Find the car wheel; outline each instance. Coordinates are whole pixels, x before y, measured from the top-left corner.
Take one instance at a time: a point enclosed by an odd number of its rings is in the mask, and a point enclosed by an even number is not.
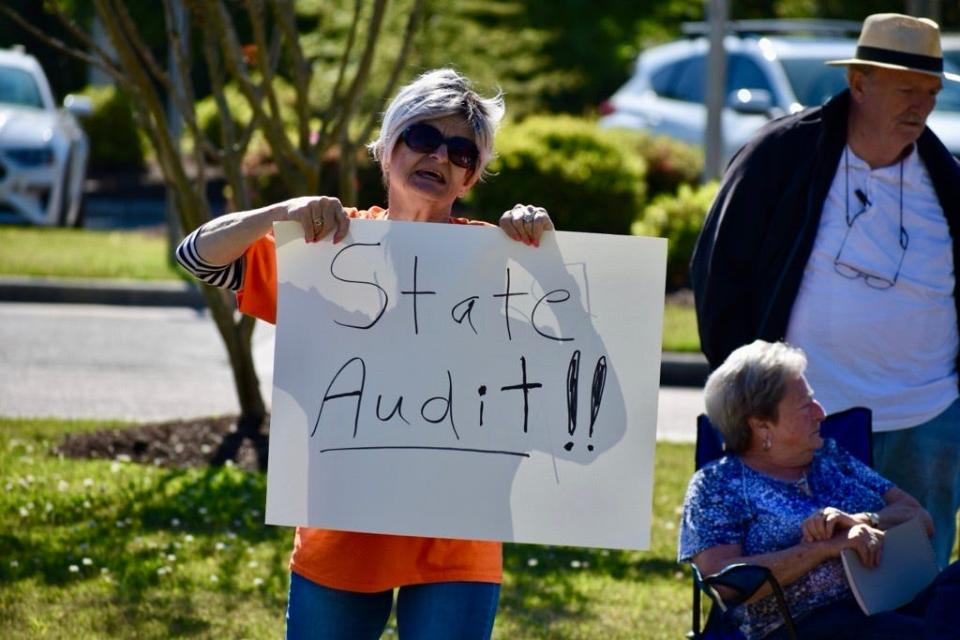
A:
[[[71,151],[67,163],[63,186],[58,219],[58,226],[65,227],[81,228],[83,226],[84,208],[83,195],[83,185],[81,184],[77,191],[76,197],[74,199],[71,194],[74,177],[75,167],[74,169],[75,161],[74,152]],[[70,208],[76,201],[77,211],[75,218],[71,221],[69,218]]]

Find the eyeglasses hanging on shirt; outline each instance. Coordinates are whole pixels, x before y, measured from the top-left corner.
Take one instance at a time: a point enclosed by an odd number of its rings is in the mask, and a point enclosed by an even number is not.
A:
[[[845,211],[846,229],[843,240],[834,259],[834,269],[840,275],[849,279],[861,279],[872,288],[882,290],[892,288],[897,282],[909,242],[909,235],[903,224],[903,160],[899,165],[899,218],[897,238],[885,237],[883,225],[885,220],[880,211],[868,224],[861,218],[870,211],[874,204],[863,190],[856,188],[853,193],[861,208],[851,215],[850,204],[848,147],[844,152],[845,168]]]

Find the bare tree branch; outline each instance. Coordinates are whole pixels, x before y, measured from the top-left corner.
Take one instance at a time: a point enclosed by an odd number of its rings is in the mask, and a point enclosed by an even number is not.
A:
[[[395,60],[388,80],[377,104],[385,104],[392,95],[408,57],[414,40],[421,12],[424,4],[424,0],[415,0],[406,24],[401,49]],[[353,141],[357,144],[363,144],[368,140],[379,119],[378,111],[373,111],[369,116],[366,124],[358,137]]]
[[[292,59],[293,71],[293,79],[296,95],[296,107],[300,151],[305,154],[309,154],[311,147],[309,128],[310,116],[309,93],[312,75],[312,68],[305,58],[296,27],[296,19],[292,3],[272,0],[274,13]]]
[[[334,125],[334,131],[337,131],[335,115],[340,107],[340,92],[355,41],[363,5],[362,0],[356,0],[351,24],[343,54],[339,62],[337,77],[327,106],[324,110],[324,116],[317,144],[318,149],[322,150],[329,144],[330,128]]]
[[[229,15],[222,1],[218,0],[215,7],[210,3],[203,3],[210,14],[208,22],[211,26],[215,25],[228,70],[238,83],[238,87],[245,96],[273,151],[276,161],[282,165],[286,164],[292,169],[293,175],[288,172],[280,172],[291,191],[304,192],[311,173],[309,164],[291,144],[279,119],[270,118],[263,110],[260,93],[247,72],[238,38]]]
[[[362,88],[365,84],[368,76],[377,44],[380,30],[382,26],[387,0],[375,0],[372,15],[367,27],[365,47],[354,78],[341,106],[336,113],[333,136],[339,139],[343,130],[347,127],[353,115]]]
[[[28,22],[13,9],[5,4],[0,4],[0,12],[7,15],[11,20],[33,36],[62,52],[101,69],[117,82],[122,83],[124,79],[123,73],[110,59],[103,50],[98,47],[84,34],[85,44],[95,51],[95,55],[91,55],[41,31]],[[70,19],[58,14],[57,18],[62,21]]]

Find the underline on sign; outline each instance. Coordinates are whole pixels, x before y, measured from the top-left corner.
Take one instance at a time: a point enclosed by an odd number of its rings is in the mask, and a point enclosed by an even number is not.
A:
[[[329,452],[344,451],[394,450],[420,450],[449,451],[473,453],[483,454],[504,455],[523,457],[530,457],[530,454],[525,452],[498,450],[491,450],[470,448],[448,447],[424,446],[360,446],[356,447],[351,447],[329,448],[320,450],[321,454]]]

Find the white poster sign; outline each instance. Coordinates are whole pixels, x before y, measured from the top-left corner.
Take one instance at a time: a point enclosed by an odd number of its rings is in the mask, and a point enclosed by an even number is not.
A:
[[[344,242],[306,244],[298,223],[276,223],[279,295],[268,477],[267,523],[372,532],[632,549],[648,548],[663,312],[666,242],[660,239],[560,232],[547,234],[537,249],[509,239],[498,229],[454,225],[354,220]]]

